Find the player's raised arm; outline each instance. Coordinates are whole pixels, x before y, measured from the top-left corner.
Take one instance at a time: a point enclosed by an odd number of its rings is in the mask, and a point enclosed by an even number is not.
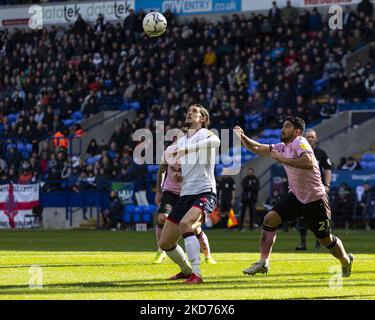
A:
[[[314,158],[312,154],[304,153],[301,157],[293,159],[284,157],[277,151],[276,150],[272,150],[271,155],[272,158],[278,162],[282,164],[288,165],[296,168],[308,170],[313,170],[314,168]]]
[[[178,150],[177,153],[178,156],[182,156],[188,153],[195,152],[199,150],[206,150],[219,147],[220,145],[220,140],[216,135],[211,132],[209,132],[207,139],[205,139],[193,144],[190,144]]]
[[[238,135],[241,140],[242,144],[249,150],[254,153],[257,154],[265,156],[270,156],[270,146],[271,145],[258,143],[257,141],[253,140],[245,135],[241,127],[235,125],[234,130],[237,135]]]

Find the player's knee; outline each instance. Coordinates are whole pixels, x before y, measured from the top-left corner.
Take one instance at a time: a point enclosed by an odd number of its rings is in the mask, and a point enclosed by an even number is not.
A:
[[[328,249],[335,246],[337,240],[335,239],[337,238],[332,235],[330,235],[324,238],[318,240],[321,245],[326,247]]]
[[[157,221],[159,225],[164,225],[167,217],[165,214],[159,214],[158,217]]]
[[[175,245],[169,241],[167,240],[169,239],[165,239],[161,238],[158,243],[159,248],[161,248],[163,250],[167,251]]]
[[[263,221],[263,225],[270,227],[276,227],[280,225],[282,221],[278,213],[274,211],[270,211],[270,212],[266,214]]]
[[[182,235],[189,232],[192,232],[192,225],[190,221],[188,220],[182,219],[180,222],[179,227],[179,231],[181,235],[182,233]]]

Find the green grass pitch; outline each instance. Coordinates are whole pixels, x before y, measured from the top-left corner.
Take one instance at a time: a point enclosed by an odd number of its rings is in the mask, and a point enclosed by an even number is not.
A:
[[[339,263],[324,250],[313,251],[313,235],[309,233],[308,252],[295,252],[294,247],[299,243],[296,231],[280,232],[271,257],[271,268],[268,275],[258,275],[251,277],[243,275],[242,270],[258,259],[259,231],[239,233],[235,231],[207,230],[214,258],[218,261],[218,265],[206,265],[203,261],[202,268],[205,284],[193,286],[184,285],[179,282],[167,282],[166,278],[178,272],[178,268],[167,258],[161,265],[152,265],[155,248],[154,232],[114,232],[73,230],[75,231],[0,231],[0,300],[15,299],[203,299],[225,300],[236,299],[375,299],[375,232],[367,232],[354,230],[334,232],[344,241],[347,250],[355,255],[352,277],[335,281]],[[29,280],[41,276],[42,287],[29,287]]]

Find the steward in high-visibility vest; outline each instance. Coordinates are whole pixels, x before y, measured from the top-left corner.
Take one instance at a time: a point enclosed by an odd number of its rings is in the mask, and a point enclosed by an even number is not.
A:
[[[55,148],[62,148],[66,150],[68,149],[68,139],[61,131],[57,131],[54,135],[53,137],[53,141]]]

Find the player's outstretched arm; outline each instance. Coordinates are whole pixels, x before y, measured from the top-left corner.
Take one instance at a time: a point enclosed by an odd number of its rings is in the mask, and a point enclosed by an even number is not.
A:
[[[193,144],[187,145],[186,147],[182,148],[177,151],[177,156],[182,156],[189,153],[193,152],[197,152],[199,150],[207,150],[212,148],[216,148],[220,146],[220,139],[213,133],[205,139]]]
[[[234,130],[235,132],[240,139],[244,146],[253,153],[265,156],[270,156],[270,146],[266,144],[262,144],[257,142],[258,141],[253,140],[245,135],[241,127],[235,125]]]
[[[278,162],[287,165],[297,168],[301,169],[312,170],[314,167],[314,159],[312,155],[307,153],[304,153],[301,157],[292,159],[290,158],[285,158],[277,151],[276,150],[272,150],[271,155],[272,158]]]

